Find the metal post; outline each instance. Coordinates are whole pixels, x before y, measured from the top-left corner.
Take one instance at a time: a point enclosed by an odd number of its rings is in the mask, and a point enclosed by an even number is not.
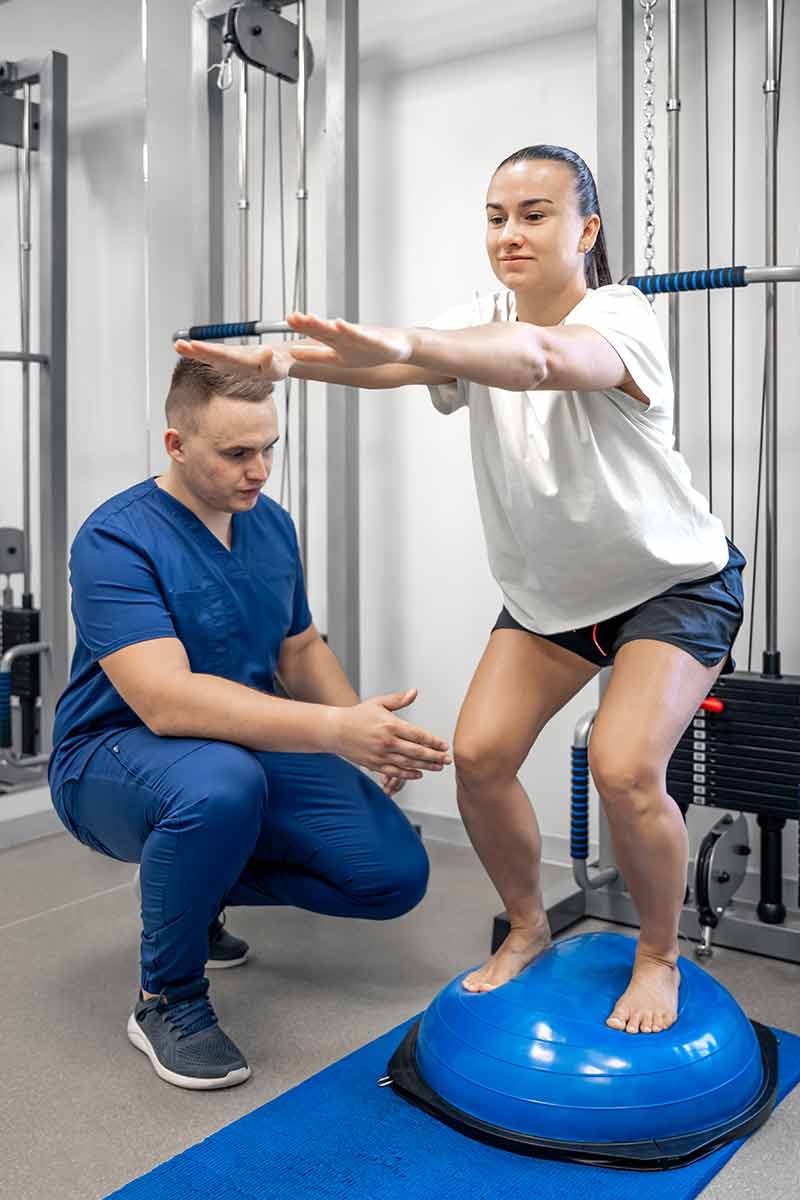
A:
[[[298,52],[297,128],[298,148],[298,182],[297,193],[298,209],[297,302],[299,311],[305,312],[307,307],[307,192],[306,188],[307,150],[306,128],[308,69],[306,38],[306,9],[305,0],[297,0]],[[307,381],[302,379],[298,383],[298,449],[299,539],[301,555],[306,572],[308,571],[308,485],[307,456],[308,436]]]
[[[668,271],[679,271],[680,247],[679,154],[679,120],[681,105],[679,90],[679,0],[668,0],[668,94],[666,103],[668,134],[668,240]],[[669,359],[674,388],[674,432],[676,449],[680,447],[680,339],[679,296],[671,293],[668,303]]]
[[[193,319],[214,322],[224,320],[224,230],[223,211],[224,189],[223,134],[223,95],[210,68],[219,63],[222,54],[221,33],[227,1],[198,0],[192,11],[192,77],[193,99],[192,158],[194,176],[192,189],[193,239]]]
[[[40,634],[42,641],[50,645],[50,654],[42,658],[41,751],[50,751],[55,703],[66,686],[68,671],[67,489],[67,159],[68,63],[65,54],[53,53],[43,60],[40,70],[39,233],[40,280],[39,291],[39,345],[50,361],[41,367],[39,383],[39,436],[41,607]]]
[[[240,319],[246,322],[249,318],[249,187],[248,173],[249,157],[248,134],[248,65],[243,61],[239,61],[239,105],[238,112],[239,136],[238,159],[239,206],[240,266],[239,271],[240,293]]]
[[[634,68],[634,6],[626,0],[597,0],[595,29],[597,73],[597,186],[602,200],[607,249],[612,278],[619,279],[633,272],[632,266],[635,260],[634,205],[635,185],[635,151],[636,139],[633,106]]]
[[[765,440],[766,469],[765,476],[766,541],[766,635],[763,668],[765,675],[780,675],[780,654],[777,648],[777,286],[773,282],[765,284],[765,403],[766,417]],[[776,5],[775,0],[765,0],[765,79],[763,87],[765,95],[765,261],[767,266],[777,265],[777,110],[779,94]]]
[[[635,236],[634,219],[636,130],[634,120],[634,5],[627,0],[597,0],[595,29],[597,72],[597,176],[598,193],[603,199],[603,218],[612,278],[620,279],[632,273],[628,266],[635,262]],[[616,866],[608,822],[601,805],[599,817],[599,848],[598,867],[603,868]],[[602,701],[611,673],[607,668],[599,675],[599,697]],[[611,890],[620,890],[624,885],[620,878],[607,886]]]
[[[358,0],[326,0],[326,60],[327,175],[326,179],[327,313],[353,321],[359,320],[358,172]],[[358,455],[359,417],[357,389],[328,384],[327,390],[327,547],[328,640],[357,692],[360,685],[359,489],[359,466]]]
[[[31,231],[31,141],[32,108],[31,83],[26,81],[23,85],[23,110],[20,225],[19,268],[20,272],[21,348],[24,355],[30,353],[30,325]],[[31,569],[32,560],[31,545],[31,449],[30,422],[30,363],[22,360],[22,463],[23,487],[23,605],[32,606]]]

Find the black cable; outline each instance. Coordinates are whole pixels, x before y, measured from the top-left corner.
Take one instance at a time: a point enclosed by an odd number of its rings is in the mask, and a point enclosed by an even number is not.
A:
[[[704,0],[703,18],[704,22],[704,80],[705,102],[705,170],[706,216],[706,247],[707,269],[711,268],[710,245],[710,141],[709,118],[709,66],[708,9],[708,0]],[[711,323],[711,295],[709,290],[706,295],[707,353],[708,444],[709,448],[708,462],[709,496],[709,507],[713,512],[713,445],[712,422],[712,346]]]
[[[732,217],[731,262],[736,263],[736,75],[737,53],[737,0],[732,0],[732,44],[731,111],[732,115],[731,130],[732,163],[731,172],[731,195]],[[736,325],[736,288],[731,290],[731,426],[730,463],[730,540],[735,543],[735,373],[736,351],[735,331]]]

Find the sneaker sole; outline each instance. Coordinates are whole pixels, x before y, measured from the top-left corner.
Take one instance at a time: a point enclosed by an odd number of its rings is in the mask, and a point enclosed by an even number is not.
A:
[[[245,954],[237,958],[225,960],[223,959],[208,959],[205,965],[207,969],[223,969],[242,965],[249,960],[249,950]]]
[[[147,1056],[156,1074],[166,1082],[190,1090],[210,1090],[231,1087],[245,1082],[250,1076],[251,1072],[249,1066],[237,1069],[220,1078],[200,1078],[183,1076],[166,1068],[159,1060],[152,1045],[131,1013],[127,1026],[127,1035],[132,1044]]]

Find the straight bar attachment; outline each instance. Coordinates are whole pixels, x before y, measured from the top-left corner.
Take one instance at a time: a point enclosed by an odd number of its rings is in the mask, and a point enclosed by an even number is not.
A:
[[[228,338],[239,338],[274,333],[293,333],[291,327],[285,322],[268,322],[252,321],[243,322],[212,324],[191,326],[187,329],[178,331],[173,334],[173,342],[179,339],[188,340],[224,340]]]
[[[689,291],[702,291],[740,287],[755,283],[800,282],[800,265],[786,266],[768,266],[753,268],[739,266],[649,275],[628,276],[624,281],[647,294],[664,294]]]

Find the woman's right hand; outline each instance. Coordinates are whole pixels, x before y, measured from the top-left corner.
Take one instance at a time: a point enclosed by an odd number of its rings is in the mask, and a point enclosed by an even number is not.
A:
[[[287,378],[291,367],[295,361],[287,344],[274,347],[265,345],[249,346],[231,346],[203,341],[179,339],[175,344],[176,353],[184,357],[203,361],[218,369],[248,376],[259,375],[273,382]]]
[[[452,762],[447,742],[404,720],[395,714],[412,703],[417,694],[416,690],[374,697],[351,707],[330,708],[331,720],[330,750],[355,763],[393,778],[404,779],[419,779],[422,771],[439,771]]]

